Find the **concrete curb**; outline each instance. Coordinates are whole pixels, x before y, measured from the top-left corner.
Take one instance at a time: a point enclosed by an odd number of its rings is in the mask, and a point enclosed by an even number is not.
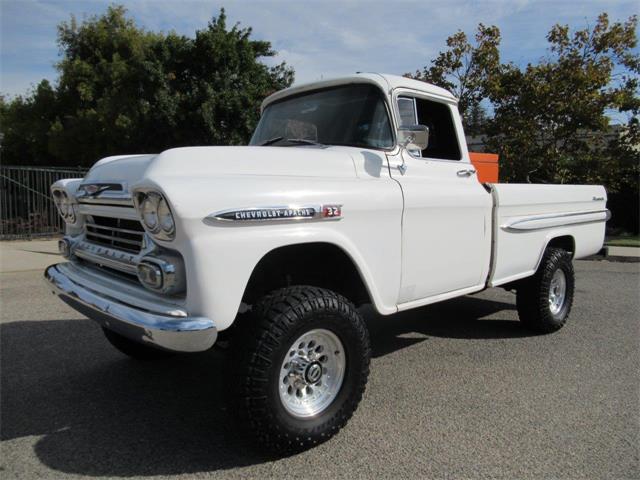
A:
[[[595,255],[581,259],[582,260],[600,261],[605,260],[615,262],[632,263],[636,263],[640,262],[640,257],[635,255],[609,255],[609,247],[605,246]]]

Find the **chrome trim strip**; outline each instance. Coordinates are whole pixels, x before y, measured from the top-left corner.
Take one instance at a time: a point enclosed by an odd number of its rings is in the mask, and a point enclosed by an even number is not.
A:
[[[94,215],[115,218],[121,218],[131,220],[141,220],[136,210],[130,205],[118,205],[96,204],[89,204],[81,203],[79,206],[79,213],[83,215]]]
[[[252,223],[270,221],[291,221],[314,220],[340,220],[342,217],[342,204],[329,204],[319,205],[291,205],[281,206],[247,207],[221,210],[213,213],[204,218],[204,222],[208,224],[213,224],[217,222],[223,222]],[[333,213],[328,215],[324,213],[327,210]]]
[[[137,263],[130,263],[120,260],[115,259],[104,254],[97,253],[82,249],[82,246],[78,246],[73,250],[73,254],[79,258],[97,264],[102,265],[128,274],[137,275]]]
[[[85,226],[106,230],[132,234],[143,236],[144,235],[144,231],[139,231],[135,230],[104,226],[93,223],[87,221],[86,223],[85,221]]]
[[[98,197],[83,197],[81,196],[77,197],[78,203],[82,204],[97,205],[103,205],[123,207],[133,207],[133,201],[130,195],[126,195],[128,196],[116,197],[111,196],[107,197],[100,196]]]
[[[91,285],[80,285],[72,281],[60,268],[64,263],[48,266],[44,273],[45,279],[54,292],[64,301],[102,326],[118,333],[132,340],[172,351],[185,352],[195,352],[207,350],[216,342],[217,330],[213,321],[204,317],[194,317],[174,315],[164,315],[142,310],[103,295],[98,291],[91,289]],[[187,314],[181,310],[175,314]]]
[[[560,226],[599,222],[606,222],[610,217],[610,212],[607,208],[603,210],[598,210],[579,212],[569,212],[526,216],[522,217],[514,217],[499,227],[506,231],[526,231],[546,229]]]

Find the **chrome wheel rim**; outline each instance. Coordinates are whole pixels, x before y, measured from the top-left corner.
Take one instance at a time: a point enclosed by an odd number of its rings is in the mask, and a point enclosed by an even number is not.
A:
[[[551,280],[549,291],[549,307],[552,314],[556,315],[560,313],[564,305],[566,296],[566,277],[564,272],[561,268],[555,271],[555,272]]]
[[[315,329],[306,333],[293,342],[287,351],[281,366],[279,378],[279,396],[283,406],[292,415],[299,418],[312,417],[327,409],[337,396],[343,383],[346,364],[346,358],[342,343],[334,333],[325,329]]]

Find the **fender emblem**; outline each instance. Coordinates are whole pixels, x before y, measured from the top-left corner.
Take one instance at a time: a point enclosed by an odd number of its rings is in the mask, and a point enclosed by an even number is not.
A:
[[[330,205],[281,206],[275,207],[255,207],[224,210],[213,213],[205,217],[205,223],[220,221],[259,222],[264,221],[288,221],[334,219],[339,220],[342,216],[342,212],[341,205],[332,204]]]

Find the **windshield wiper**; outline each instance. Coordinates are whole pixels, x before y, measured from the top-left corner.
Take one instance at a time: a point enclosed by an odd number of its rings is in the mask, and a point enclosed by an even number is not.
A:
[[[291,145],[301,144],[310,145],[325,146],[318,142],[311,140],[299,138],[286,138],[279,136],[280,137],[275,137],[264,142],[259,145],[262,146],[267,146],[272,145],[279,142],[283,142],[287,143]]]

